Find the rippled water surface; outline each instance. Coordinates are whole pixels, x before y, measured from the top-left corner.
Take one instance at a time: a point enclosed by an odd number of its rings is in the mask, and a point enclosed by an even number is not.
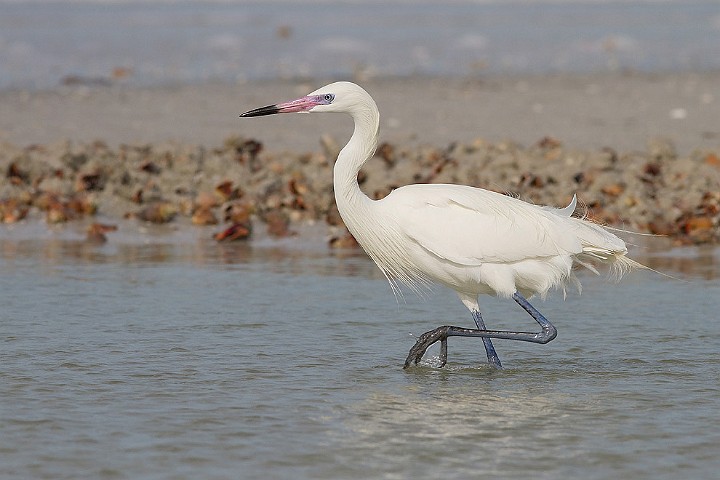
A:
[[[0,289],[3,304],[0,323],[0,478],[279,478],[477,478],[494,474],[498,478],[714,478],[718,470],[720,391],[720,285],[717,253],[688,251],[646,260],[685,281],[637,271],[619,285],[608,285],[590,275],[582,275],[585,293],[535,303],[560,328],[557,340],[545,346],[498,341],[496,345],[507,369],[495,372],[483,366],[484,352],[477,339],[450,339],[450,365],[443,370],[426,365],[403,371],[401,365],[415,335],[446,322],[469,326],[472,320],[452,294],[441,290],[424,300],[411,297],[398,303],[371,263],[361,254],[330,254],[322,248],[299,249],[288,243],[220,246],[209,240],[92,245],[71,239],[22,240],[0,236]],[[491,328],[531,328],[532,322],[514,303],[486,299],[485,318]]]

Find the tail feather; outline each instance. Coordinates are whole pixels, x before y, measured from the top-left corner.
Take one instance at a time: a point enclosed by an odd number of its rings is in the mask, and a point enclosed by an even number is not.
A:
[[[576,262],[594,272],[599,273],[592,263],[599,263],[608,265],[608,278],[614,281],[618,281],[626,274],[635,269],[649,269],[646,266],[632,259],[627,256],[628,251],[624,241],[601,226],[587,220],[572,217],[575,232],[581,241],[582,252],[576,256]]]
[[[568,206],[561,208],[543,207],[570,221],[570,227],[580,241],[582,251],[574,257],[574,262],[598,275],[601,274],[594,264],[600,263],[608,266],[608,280],[618,281],[631,271],[637,269],[654,270],[626,256],[628,252],[625,242],[620,238],[607,230],[622,231],[622,230],[603,226],[584,218],[571,217],[577,206],[577,198],[574,194],[572,199]]]
[[[608,275],[609,279],[614,281],[618,281],[628,273],[633,270],[638,269],[648,269],[650,268],[626,256],[626,254],[622,253],[614,256],[614,260],[610,263],[610,267]]]

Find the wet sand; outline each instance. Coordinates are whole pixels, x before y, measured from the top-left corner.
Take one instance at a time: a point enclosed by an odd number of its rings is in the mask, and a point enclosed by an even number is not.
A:
[[[363,171],[363,190],[377,199],[401,184],[423,182],[467,183],[513,194],[534,202],[564,205],[576,192],[589,215],[602,222],[636,230],[670,235],[680,243],[715,243],[720,240],[720,124],[716,123],[720,104],[720,73],[651,75],[615,74],[584,76],[369,79],[361,82],[375,98],[381,111],[381,152]],[[234,85],[214,84],[151,88],[70,86],[42,92],[0,91],[0,167],[5,174],[0,187],[5,212],[27,205],[26,217],[58,222],[94,214],[109,219],[138,215],[141,219],[219,225],[218,229],[252,218],[279,225],[277,235],[292,233],[292,222],[317,221],[340,224],[333,210],[331,171],[333,158],[352,130],[351,119],[338,116],[279,116],[256,119],[238,119],[241,111],[303,95],[328,81],[275,81]],[[17,213],[5,214],[5,221],[16,219]],[[6,206],[13,197],[22,205]],[[69,205],[74,198],[87,206]]]
[[[595,149],[607,146],[621,151],[644,149],[648,140],[659,136],[671,139],[681,154],[695,149],[716,148],[720,145],[720,124],[716,121],[720,110],[720,73],[697,74],[609,74],[573,76],[372,79],[359,82],[375,97],[381,112],[381,140],[397,143],[415,142],[440,146],[455,142],[468,142],[480,137],[491,141],[512,140],[524,145],[532,144],[545,136],[554,136],[573,148]],[[238,114],[250,108],[302,95],[334,79],[312,81],[273,81],[233,85],[211,84],[137,89],[121,85],[107,88],[65,87],[43,92],[9,91],[0,92],[0,140],[22,145],[53,142],[65,139],[85,142],[101,139],[112,145],[120,143],[154,143],[173,140],[188,144],[217,145],[229,136],[238,134],[259,139],[271,149],[301,152],[317,149],[319,134],[328,133],[342,139],[349,135],[350,121],[326,116],[300,119],[286,116],[267,121],[240,121]]]

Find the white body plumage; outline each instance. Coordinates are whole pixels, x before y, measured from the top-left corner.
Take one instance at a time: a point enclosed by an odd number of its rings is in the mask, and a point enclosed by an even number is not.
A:
[[[339,155],[334,170],[335,197],[340,213],[350,231],[387,277],[396,290],[398,280],[416,291],[431,283],[439,283],[455,290],[470,309],[480,293],[509,297],[517,290],[525,296],[538,294],[543,296],[553,287],[565,288],[568,283],[580,286],[572,271],[575,262],[593,268],[588,262],[593,260],[608,263],[617,278],[638,264],[626,256],[627,248],[621,239],[594,223],[571,216],[576,206],[575,197],[568,207],[560,209],[535,205],[491,191],[462,185],[434,184],[407,185],[397,189],[381,200],[371,200],[361,192],[357,180],[358,171],[374,152],[378,136],[379,114],[373,99],[358,86],[347,82],[339,82],[319,89],[310,96],[333,92],[337,103],[315,107],[312,111],[343,111],[351,114],[355,121],[355,130],[349,142]]]
[[[443,326],[422,335],[411,350],[404,366],[418,362],[430,344],[442,341],[441,356],[443,365],[447,357],[446,340],[451,335],[482,337],[490,365],[500,368],[501,364],[490,338],[501,338],[546,343],[555,338],[557,330],[524,297],[538,294],[544,297],[551,288],[565,289],[568,284],[581,285],[573,273],[574,264],[579,264],[598,272],[590,262],[607,263],[615,277],[619,278],[629,270],[642,265],[628,258],[626,245],[622,240],[597,224],[572,216],[576,206],[575,196],[567,207],[561,209],[536,205],[483,189],[460,185],[434,184],[407,185],[397,189],[381,200],[372,200],[361,191],[357,178],[360,168],[374,154],[378,139],[379,113],[375,102],[364,89],[350,82],[336,82],[295,100],[252,110],[241,115],[247,117],[296,112],[335,112],[350,114],[354,120],[354,133],[340,153],[334,167],[334,184],[337,207],[348,229],[389,280],[394,292],[399,293],[398,281],[417,292],[434,283],[442,284],[456,291],[461,300],[472,313],[477,329]],[[543,330],[539,334],[486,330],[480,312],[477,297],[481,294],[511,297],[539,323]]]

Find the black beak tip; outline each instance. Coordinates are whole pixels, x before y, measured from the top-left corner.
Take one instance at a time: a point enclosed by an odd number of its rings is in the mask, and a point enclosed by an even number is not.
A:
[[[280,113],[279,108],[275,105],[271,105],[269,106],[262,107],[255,109],[251,110],[238,116],[240,117],[253,117],[270,115]]]

